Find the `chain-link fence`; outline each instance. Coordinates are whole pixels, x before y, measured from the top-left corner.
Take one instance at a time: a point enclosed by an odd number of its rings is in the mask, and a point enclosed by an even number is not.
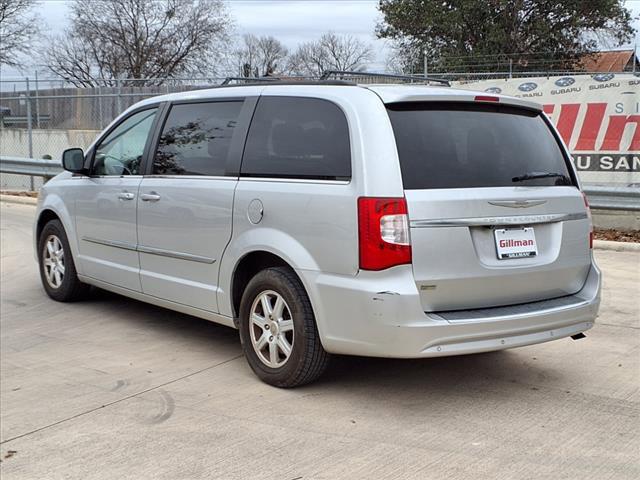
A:
[[[14,157],[59,159],[64,150],[73,146],[85,148],[95,139],[96,135],[124,110],[130,106],[146,98],[157,95],[205,88],[220,85],[224,78],[176,79],[155,82],[151,79],[112,80],[87,88],[79,88],[56,79],[33,81],[26,78],[21,80],[2,80],[0,92],[0,156]],[[0,187],[4,189],[39,189],[42,179],[10,174],[1,174]]]
[[[94,81],[92,86],[80,88],[59,79],[33,80],[26,78],[15,80],[0,80],[0,156],[13,157],[60,159],[63,151],[71,147],[86,148],[105,127],[125,109],[143,99],[162,94],[194,90],[230,84],[241,84],[247,82],[268,82],[279,78],[198,78],[166,79],[130,79]],[[443,78],[459,85],[473,81],[519,77],[544,77],[570,75],[576,72],[523,72],[504,71],[500,72],[461,73],[451,72],[446,73],[432,72],[428,76]],[[401,78],[382,74],[337,72],[322,77],[328,80],[346,80],[363,84],[377,83],[424,82],[421,74]],[[0,174],[0,189],[39,189],[42,179],[9,174]],[[278,79],[294,82],[319,79],[310,77],[282,77]]]

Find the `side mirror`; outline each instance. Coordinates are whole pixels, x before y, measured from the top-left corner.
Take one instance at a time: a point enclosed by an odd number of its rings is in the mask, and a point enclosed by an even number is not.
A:
[[[84,151],[80,148],[72,148],[64,151],[62,157],[62,165],[64,169],[73,173],[86,173],[86,170],[84,166]]]

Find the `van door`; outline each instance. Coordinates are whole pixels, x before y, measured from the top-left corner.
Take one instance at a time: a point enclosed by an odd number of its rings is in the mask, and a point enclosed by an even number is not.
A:
[[[218,268],[222,254],[231,236],[233,199],[246,129],[254,103],[239,98],[216,101],[177,103],[171,106],[154,153],[150,173],[141,181],[138,205],[138,231],[141,285],[144,293],[178,303],[217,313]]]
[[[504,105],[458,102],[414,102],[387,105],[396,140],[409,215],[414,274],[425,311],[468,309],[523,303],[573,294],[583,288],[591,263],[590,240],[590,222],[584,200],[558,139],[541,112]]]
[[[155,126],[158,108],[152,107],[133,113],[116,125],[96,146],[90,176],[78,180],[78,185],[74,186],[75,214],[79,253],[78,259],[83,275],[132,290],[141,291],[137,248],[136,207],[138,191],[142,178],[143,160],[150,143],[149,139]]]

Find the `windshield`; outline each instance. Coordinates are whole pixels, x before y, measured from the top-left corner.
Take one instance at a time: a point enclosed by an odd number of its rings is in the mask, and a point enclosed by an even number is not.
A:
[[[560,145],[540,113],[507,106],[464,103],[412,102],[387,105],[396,140],[405,189],[471,188],[478,187],[572,185],[571,177]]]

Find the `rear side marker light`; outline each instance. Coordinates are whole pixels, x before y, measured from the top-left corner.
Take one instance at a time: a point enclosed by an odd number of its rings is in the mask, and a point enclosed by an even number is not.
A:
[[[360,268],[364,270],[381,270],[398,265],[411,263],[411,252],[407,206],[405,198],[386,198],[360,197],[358,201],[358,220]]]
[[[499,97],[484,95],[477,95],[479,96],[475,96],[474,100],[480,102],[499,102]]]

